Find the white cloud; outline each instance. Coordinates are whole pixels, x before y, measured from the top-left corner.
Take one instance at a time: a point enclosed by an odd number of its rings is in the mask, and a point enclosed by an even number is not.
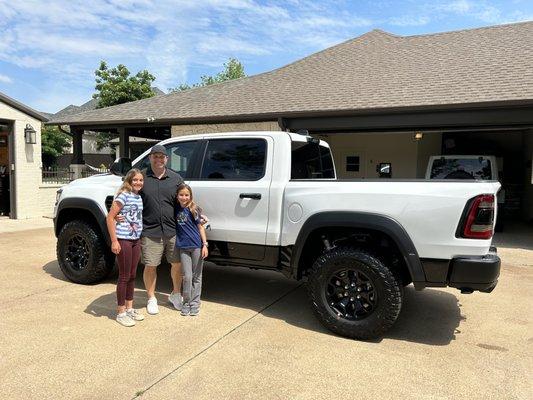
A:
[[[156,76],[156,85],[164,89],[187,81],[191,68],[218,71],[229,57],[235,57],[243,61],[256,61],[260,57],[291,54],[293,59],[309,54],[358,35],[361,27],[371,26],[373,21],[332,0],[317,2],[310,0],[273,0],[266,2],[255,0],[207,0],[200,2],[185,0],[93,0],[89,2],[82,0],[18,1],[0,0],[0,61],[16,65],[20,68],[42,71],[48,81],[47,90],[52,91],[53,104],[59,104],[70,86],[74,97],[83,89],[86,93],[93,84],[94,71],[102,58],[112,64],[125,63],[132,72],[146,68]],[[66,86],[60,90],[54,90],[54,83],[60,82]],[[44,99],[37,104],[45,105]]]
[[[6,75],[0,74],[0,82],[7,83],[11,83],[13,82],[11,78],[10,77]]]
[[[473,7],[473,5],[470,1],[466,0],[456,0],[448,3],[443,4],[438,7],[439,8],[444,11],[452,12],[461,14],[465,14],[471,11]]]
[[[390,25],[401,26],[421,26],[426,25],[430,22],[430,18],[426,16],[417,16],[403,15],[405,16],[394,17],[388,20]]]

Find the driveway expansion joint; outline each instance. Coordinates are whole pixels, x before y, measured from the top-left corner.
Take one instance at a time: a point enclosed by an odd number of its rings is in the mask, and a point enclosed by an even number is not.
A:
[[[194,360],[198,357],[206,352],[231,334],[256,317],[261,314],[266,310],[300,288],[304,284],[299,284],[285,293],[275,300],[262,308],[257,312],[227,332],[219,338],[197,353],[176,367],[176,368],[164,375],[145,389],[138,390],[132,399],[133,400],[140,398],[142,396],[152,388]]]

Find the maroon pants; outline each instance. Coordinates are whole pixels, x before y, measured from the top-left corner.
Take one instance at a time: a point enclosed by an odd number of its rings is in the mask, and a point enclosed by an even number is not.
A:
[[[117,286],[117,302],[118,306],[124,306],[126,300],[133,300],[134,289],[137,265],[139,264],[141,247],[140,240],[130,240],[118,239],[121,249],[120,253],[117,255],[117,259],[119,267],[119,274]]]

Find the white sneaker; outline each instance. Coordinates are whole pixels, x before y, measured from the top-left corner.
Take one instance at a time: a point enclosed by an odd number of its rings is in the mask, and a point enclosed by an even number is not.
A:
[[[181,293],[171,293],[168,298],[169,302],[173,305],[176,310],[181,311],[182,307],[182,298]]]
[[[145,319],[144,315],[139,312],[138,310],[134,309],[129,309],[131,310],[126,310],[127,315],[133,320],[136,321],[142,321]]]
[[[155,297],[151,297],[153,298],[148,299],[146,308],[148,313],[149,314],[153,315],[158,314],[159,310],[157,302],[157,300]]]
[[[125,312],[124,313],[118,314],[116,318],[116,321],[120,324],[126,327],[131,327],[135,325],[135,321]]]

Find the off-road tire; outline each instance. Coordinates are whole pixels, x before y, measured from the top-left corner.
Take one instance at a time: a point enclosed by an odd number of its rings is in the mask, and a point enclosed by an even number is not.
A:
[[[403,294],[403,288],[400,281],[395,275],[382,261],[363,250],[356,249],[349,247],[339,247],[324,253],[315,261],[307,283],[308,293],[312,307],[319,321],[328,329],[340,335],[355,339],[366,340],[380,337],[394,324],[401,310]],[[376,300],[374,310],[367,316],[356,320],[343,317],[328,303],[326,291],[333,277],[340,272],[347,269],[360,272],[371,280]]]
[[[98,230],[85,221],[79,220],[75,220],[67,223],[63,226],[59,234],[56,249],[58,262],[61,270],[66,277],[73,282],[84,284],[90,284],[98,282],[106,278],[113,269],[114,259],[110,254],[105,243]]]

